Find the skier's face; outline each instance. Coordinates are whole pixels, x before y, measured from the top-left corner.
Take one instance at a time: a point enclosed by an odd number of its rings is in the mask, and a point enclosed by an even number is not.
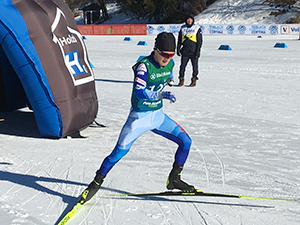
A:
[[[171,59],[175,54],[175,52],[169,51],[161,51],[158,49],[154,49],[154,59],[159,63],[160,67],[163,67],[167,65]]]
[[[187,22],[188,25],[191,25],[193,23],[193,19],[192,18],[188,18],[186,22]]]

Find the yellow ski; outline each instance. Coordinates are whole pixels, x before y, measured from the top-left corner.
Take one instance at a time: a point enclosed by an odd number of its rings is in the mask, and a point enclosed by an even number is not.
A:
[[[63,218],[57,225],[65,225],[74,215],[82,206],[82,205],[84,205],[79,202],[81,201],[77,202],[74,206]]]

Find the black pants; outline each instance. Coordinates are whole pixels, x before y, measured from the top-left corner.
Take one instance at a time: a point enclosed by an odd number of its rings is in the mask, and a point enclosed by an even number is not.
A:
[[[190,55],[182,55],[181,58],[181,63],[179,73],[179,77],[184,78],[185,72],[186,67],[189,60],[191,60],[192,65],[193,69],[192,77],[196,78],[197,79],[198,79],[197,74],[198,76],[198,59],[200,58],[196,58],[194,55],[188,56]]]

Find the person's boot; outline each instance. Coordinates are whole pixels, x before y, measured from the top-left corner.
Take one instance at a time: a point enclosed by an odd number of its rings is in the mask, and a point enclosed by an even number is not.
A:
[[[197,190],[193,187],[195,186],[190,185],[185,182],[181,180],[181,178],[180,174],[183,168],[183,166],[175,163],[174,162],[173,167],[169,175],[167,182],[167,189],[171,190],[176,189],[178,189],[184,191],[190,191],[192,192]]]
[[[184,85],[184,78],[180,77],[179,76],[179,81],[178,86],[180,87]]]
[[[106,176],[99,173],[97,173],[94,179],[83,192],[81,195],[80,203],[83,204],[91,199],[97,192],[100,188],[101,184],[102,184],[105,177]]]
[[[191,82],[189,86],[193,87],[197,86],[196,85],[197,78],[193,77],[191,78]]]

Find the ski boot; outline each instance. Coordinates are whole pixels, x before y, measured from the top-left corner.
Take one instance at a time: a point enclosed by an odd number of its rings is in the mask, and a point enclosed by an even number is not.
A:
[[[185,182],[181,180],[180,172],[182,171],[183,167],[184,166],[174,163],[173,166],[173,168],[170,173],[167,182],[167,189],[171,190],[176,189],[178,189],[184,191],[192,192],[196,191],[195,187],[191,185],[190,185]]]
[[[83,192],[81,195],[80,203],[83,204],[91,199],[97,192],[100,188],[101,184],[102,184],[105,177],[106,176],[99,173],[97,173],[94,179]]]

